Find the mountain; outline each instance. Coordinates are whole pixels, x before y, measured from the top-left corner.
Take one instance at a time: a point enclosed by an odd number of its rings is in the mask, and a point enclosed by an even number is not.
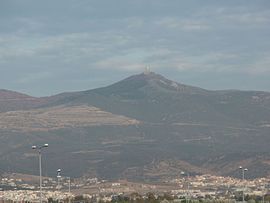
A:
[[[239,176],[238,165],[249,168],[248,178],[269,175],[270,163],[270,152],[268,148],[270,127],[270,93],[257,91],[242,91],[234,90],[212,91],[171,81],[160,75],[152,72],[148,72],[132,76],[109,86],[86,91],[65,93],[43,98],[21,97],[22,101],[29,99],[36,102],[31,107],[26,105],[10,105],[9,110],[0,103],[0,108],[7,110],[0,112],[0,171],[6,171],[37,174],[36,153],[32,151],[29,146],[44,143],[49,143],[50,147],[45,151],[46,163],[44,171],[53,176],[58,168],[63,168],[69,176],[96,176],[109,179],[124,178],[139,180],[158,181],[177,176],[184,170],[192,174],[208,173],[223,175]]]
[[[169,80],[160,75],[150,72],[132,76],[110,86],[96,89],[67,95],[53,104],[71,104],[75,105],[82,104],[89,104],[110,112],[123,115],[147,122],[160,123],[197,123],[204,124],[242,126],[264,125],[269,123],[270,93],[254,91],[210,91],[195,87],[180,84]]]

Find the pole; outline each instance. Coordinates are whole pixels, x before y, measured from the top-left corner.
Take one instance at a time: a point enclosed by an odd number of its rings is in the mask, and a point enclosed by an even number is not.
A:
[[[242,175],[243,189],[242,198],[242,202],[244,203],[245,199],[244,198],[244,191],[246,188],[246,184],[244,183],[245,177],[245,171],[249,171],[248,170],[247,168],[244,168],[240,166],[239,168],[242,170]]]
[[[70,203],[70,196],[71,189],[70,185],[71,187],[71,182],[70,177],[68,177],[69,183],[69,198],[68,199],[69,203]]]
[[[187,173],[187,185],[188,193],[188,197],[187,202],[189,202],[190,196],[190,191],[189,178],[189,173]]]
[[[263,203],[265,203],[265,196],[267,193],[267,187],[265,182],[264,185],[264,191],[262,197]]]
[[[61,174],[60,176],[61,170],[62,169],[58,169],[57,172],[57,189],[60,190],[60,182]]]
[[[42,160],[41,149],[39,149],[39,167],[40,179],[39,183],[40,181],[40,203],[42,203]]]
[[[42,148],[47,148],[48,146],[48,144],[44,144],[43,146],[39,146],[33,145],[32,148],[33,150],[37,150],[38,151],[39,161],[39,182],[40,198],[39,196],[40,200],[39,199],[40,203],[42,203]]]
[[[189,177],[189,173],[184,173],[186,172],[182,171],[181,174],[182,175],[188,174],[187,175],[188,178],[185,177],[184,179],[186,184],[187,184],[186,194],[186,198],[185,199],[186,203],[188,203],[189,188],[189,179],[188,181]]]
[[[242,202],[244,203],[244,167],[242,170],[242,175],[243,187],[242,198]]]
[[[71,185],[70,181],[71,183],[70,177],[68,178],[69,182],[69,194],[71,191]]]

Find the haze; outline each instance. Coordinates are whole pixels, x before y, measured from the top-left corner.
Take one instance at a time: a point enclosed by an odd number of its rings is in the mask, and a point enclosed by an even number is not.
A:
[[[270,91],[270,0],[229,0],[225,1],[207,0],[202,1],[154,0],[120,0],[114,1],[98,0],[94,1],[54,0],[41,1],[33,0],[0,0],[0,89],[8,89],[26,93],[35,96],[45,96],[67,91],[91,89],[110,84],[132,74],[142,72],[147,64],[155,71],[179,82],[211,89],[234,89]]]

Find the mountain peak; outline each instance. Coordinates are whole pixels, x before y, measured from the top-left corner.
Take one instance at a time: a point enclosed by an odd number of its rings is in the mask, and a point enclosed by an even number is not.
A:
[[[151,71],[148,70],[136,75],[133,75],[125,79],[106,87],[97,89],[93,91],[108,94],[127,94],[129,95],[136,92],[137,95],[137,91],[142,92],[146,91],[147,92],[159,92],[160,94],[163,92],[183,93],[194,94],[199,94],[207,92],[207,90],[182,84],[168,79],[161,75]]]
[[[143,73],[136,75],[130,76],[136,78],[136,77],[140,77],[145,79],[146,80],[158,80],[162,78],[167,79],[161,75],[151,71],[144,71]]]
[[[152,77],[164,77],[162,76],[161,75],[151,71],[143,71],[145,72],[141,73],[141,75],[144,75],[151,78]]]
[[[150,86],[155,89],[164,90],[175,91],[184,93],[200,93],[208,91],[200,88],[187,85],[176,82],[172,80],[170,80],[163,76],[154,72],[150,71],[144,71],[143,73],[136,75],[134,75],[122,81],[122,82],[137,83],[142,83],[140,84],[144,86],[146,85]]]
[[[125,79],[124,78],[124,82],[126,80],[147,80],[145,81],[154,80],[165,80],[173,82],[174,81],[172,81],[157,73],[150,71],[145,71],[139,74],[133,75]]]

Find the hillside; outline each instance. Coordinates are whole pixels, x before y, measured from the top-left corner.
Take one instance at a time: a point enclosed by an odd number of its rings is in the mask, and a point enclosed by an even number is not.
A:
[[[41,131],[45,131],[61,129],[66,128],[72,128],[88,126],[111,125],[117,126],[120,125],[134,125],[140,123],[134,119],[130,119],[126,117],[112,114],[107,112],[101,111],[99,108],[83,105],[80,106],[59,106],[48,108],[40,108],[31,110],[19,111],[15,111],[0,113],[0,129],[6,129],[19,132]]]
[[[4,112],[16,110],[26,109],[30,109],[38,106],[43,104],[45,102],[43,99],[34,97],[24,94],[8,90],[0,89],[0,112]]]
[[[248,178],[270,175],[270,151],[268,146],[270,127],[270,92],[228,90],[224,91],[211,91],[171,81],[155,73],[143,73],[128,78],[106,87],[86,91],[65,93],[45,98],[35,98],[21,97],[22,101],[29,99],[37,102],[32,107],[25,105],[12,107],[11,103],[9,109],[17,111],[8,111],[6,107],[0,103],[5,112],[0,113],[0,171],[10,171],[15,172],[37,174],[36,155],[29,147],[35,144],[49,143],[50,147],[45,153],[46,165],[44,171],[49,175],[55,175],[55,170],[60,167],[66,171],[67,175],[74,176],[86,175],[112,179],[121,178],[155,181],[178,176],[181,170],[188,171],[192,174],[206,173],[239,176],[238,166],[241,165],[249,168]]]

